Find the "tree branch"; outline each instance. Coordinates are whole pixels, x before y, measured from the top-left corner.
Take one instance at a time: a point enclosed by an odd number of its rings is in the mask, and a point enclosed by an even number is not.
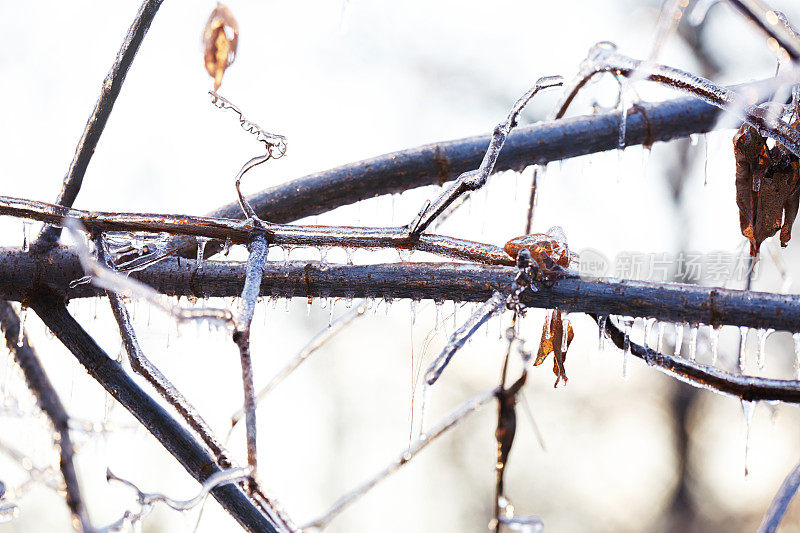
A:
[[[104,352],[75,320],[55,296],[41,292],[30,302],[30,306],[61,342],[71,351],[97,382],[101,384],[112,396],[129,410],[162,444],[184,467],[198,481],[203,482],[216,473],[222,471],[211,454],[124,372],[120,365]],[[238,484],[226,484],[210,491],[219,502],[242,526],[251,531],[260,531],[276,532],[288,529],[278,517],[264,514],[253,500],[249,499]]]
[[[5,301],[0,301],[0,325],[5,335],[6,345],[13,354],[22,371],[29,389],[36,399],[38,406],[51,422],[58,439],[56,443],[60,456],[60,469],[64,479],[67,505],[73,517],[73,528],[77,529],[77,525],[86,533],[94,530],[87,511],[84,505],[73,459],[75,451],[69,432],[69,416],[66,411],[44,370],[35,352],[28,342],[28,337],[21,330],[20,319],[10,304]]]
[[[100,95],[90,116],[80,140],[59,194],[56,203],[65,206],[72,206],[79,192],[86,170],[124,82],[128,71],[149,28],[163,0],[145,0],[140,7],[117,55],[116,59],[102,85]],[[45,227],[36,240],[32,247],[45,250],[56,243],[61,232],[60,227]]]

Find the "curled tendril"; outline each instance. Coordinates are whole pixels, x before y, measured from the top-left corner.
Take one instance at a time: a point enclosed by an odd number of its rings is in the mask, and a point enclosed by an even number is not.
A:
[[[211,98],[211,103],[219,109],[229,109],[238,115],[241,127],[246,131],[256,136],[257,140],[265,145],[266,153],[252,158],[242,166],[235,179],[235,185],[240,206],[247,217],[256,221],[260,220],[241,192],[240,185],[243,175],[251,169],[271,159],[279,159],[285,155],[287,148],[287,141],[284,136],[267,132],[255,123],[246,119],[238,107],[214,91],[208,91]]]

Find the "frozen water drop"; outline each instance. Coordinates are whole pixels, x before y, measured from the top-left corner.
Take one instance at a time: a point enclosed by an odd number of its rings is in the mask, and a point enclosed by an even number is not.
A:
[[[758,332],[758,342],[757,363],[759,370],[763,370],[765,366],[766,358],[766,350],[765,346],[768,338],[775,330],[773,329],[760,329]]]
[[[749,329],[744,326],[739,326],[740,334],[740,342],[739,365],[739,369],[741,374],[745,374],[746,364],[746,346],[747,336]]]
[[[598,348],[601,352],[605,350],[606,336],[606,328],[607,316],[601,315],[598,318],[598,325],[599,343]]]
[[[741,404],[743,411],[746,426],[745,445],[744,470],[744,475],[748,477],[749,471],[749,458],[750,442],[752,422],[756,404],[755,402],[742,400]]]
[[[198,237],[196,239],[197,243],[197,247],[196,264],[198,269],[202,268],[202,266],[204,259],[205,247],[208,240],[204,238]]]
[[[699,134],[695,133],[694,133],[690,135],[690,140],[691,146],[697,146],[699,139]]]
[[[674,323],[675,333],[675,339],[674,356],[679,357],[681,352],[683,341],[684,328],[684,324],[678,323]]]
[[[800,381],[800,332],[793,334],[793,338],[795,355],[794,369],[795,371],[795,379]]]
[[[719,338],[720,334],[721,326],[712,326],[709,333],[710,339],[711,348],[712,356],[712,360],[711,365],[714,366],[716,365],[718,358],[718,354]]]
[[[693,324],[690,329],[690,342],[689,346],[690,354],[690,360],[694,361],[696,360],[697,342],[699,327]]]

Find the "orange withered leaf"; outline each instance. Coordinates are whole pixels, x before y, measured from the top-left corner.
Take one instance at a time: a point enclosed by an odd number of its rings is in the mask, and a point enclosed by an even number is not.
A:
[[[791,229],[797,214],[800,197],[798,190],[798,178],[800,178],[800,166],[796,157],[779,143],[771,150],[767,148],[766,139],[752,126],[744,124],[738,131],[733,140],[736,169],[736,198],[739,211],[741,232],[750,242],[750,255],[756,256],[762,242],[780,230],[781,245],[786,246],[791,236]],[[798,130],[798,121],[791,125]]]
[[[203,35],[204,53],[204,61],[206,70],[214,79],[214,90],[219,90],[225,70],[234,62],[237,47],[238,33],[238,24],[229,9],[225,6],[218,3],[216,7],[211,14],[205,27]]]
[[[534,366],[541,365],[550,353],[554,353],[554,364],[553,371],[557,378],[554,386],[557,386],[561,379],[566,383],[568,379],[565,370],[564,364],[569,346],[574,338],[574,332],[572,326],[567,322],[565,336],[564,325],[560,311],[555,309],[549,322],[546,319],[543,328],[542,337]]]

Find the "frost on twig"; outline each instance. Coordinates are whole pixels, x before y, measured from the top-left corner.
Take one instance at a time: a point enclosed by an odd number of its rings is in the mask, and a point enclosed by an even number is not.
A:
[[[113,474],[109,468],[107,472],[107,480],[119,482],[133,489],[137,494],[137,501],[140,507],[139,511],[126,511],[120,519],[100,530],[102,532],[112,532],[121,531],[139,524],[152,510],[156,503],[162,503],[177,511],[188,511],[202,503],[204,499],[211,491],[220,486],[248,478],[251,474],[250,468],[234,468],[220,471],[212,475],[203,483],[199,492],[191,498],[186,500],[177,500],[160,493],[145,493],[132,482],[119,477]]]
[[[349,505],[365,494],[381,481],[398,470],[410,461],[424,448],[447,431],[460,423],[469,415],[479,410],[497,396],[498,389],[493,389],[473,397],[454,410],[438,424],[422,435],[382,470],[350,492],[340,498],[321,516],[307,523],[301,527],[301,531],[320,530],[324,528]]]
[[[240,183],[244,174],[254,167],[272,159],[277,159],[285,155],[287,147],[286,138],[281,135],[266,132],[258,125],[246,119],[240,109],[229,101],[214,91],[209,91],[212,104],[221,109],[229,109],[238,115],[241,127],[246,131],[255,135],[258,141],[264,144],[266,153],[252,158],[242,166],[235,179],[235,184],[239,202],[242,209],[247,218],[259,221],[258,216],[242,194],[240,188]]]
[[[541,90],[562,85],[563,79],[559,76],[541,77],[514,105],[503,123],[498,124],[495,128],[488,147],[479,168],[462,174],[435,200],[426,202],[416,217],[409,225],[409,233],[413,236],[419,236],[448,206],[465,193],[479,189],[483,186],[494,169],[501,150],[510,132],[517,124],[519,115],[531,99]]]
[[[208,308],[197,308],[187,309],[168,301],[166,297],[145,284],[120,274],[100,264],[92,255],[84,239],[80,223],[72,219],[64,219],[64,226],[69,230],[75,241],[80,262],[87,276],[83,279],[72,281],[72,287],[84,282],[89,282],[102,289],[115,292],[126,298],[138,298],[144,300],[160,309],[180,322],[191,320],[207,320],[229,326],[235,325],[232,313],[228,309]]]

